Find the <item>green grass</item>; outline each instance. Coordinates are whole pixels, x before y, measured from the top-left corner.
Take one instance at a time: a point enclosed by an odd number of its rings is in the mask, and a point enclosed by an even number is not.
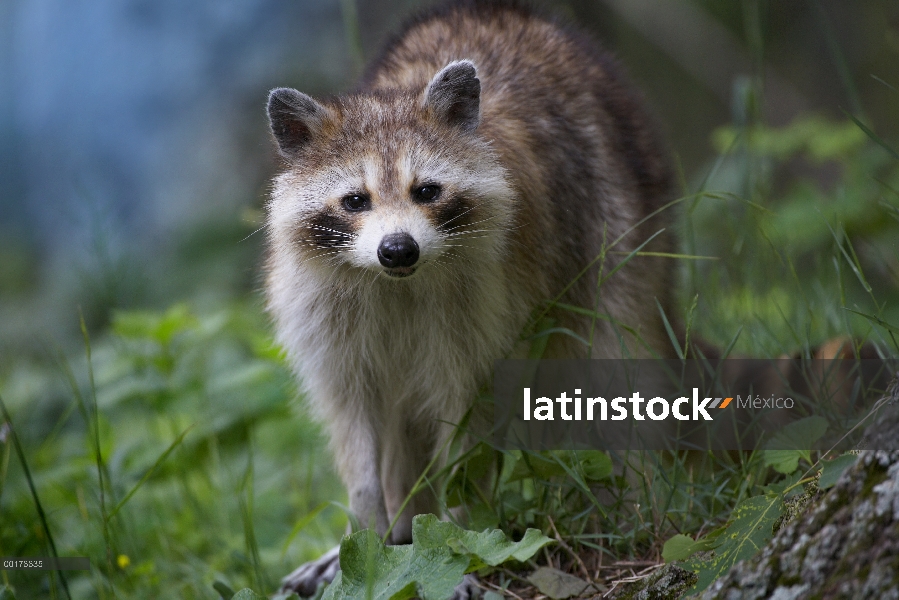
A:
[[[7,556],[50,556],[52,542],[60,556],[90,556],[92,572],[63,572],[59,578],[19,571],[0,572],[1,583],[14,586],[19,598],[42,597],[71,598],[217,598],[212,583],[219,580],[234,588],[271,589],[281,574],[337,543],[345,520],[340,508],[327,503],[342,497],[341,487],[331,471],[322,433],[294,405],[295,387],[267,337],[265,322],[255,305],[240,305],[198,318],[181,304],[164,313],[127,313],[116,316],[111,331],[98,341],[86,340],[89,358],[59,358],[56,366],[19,365],[5,375],[3,391],[37,494],[31,494],[15,448],[4,443],[0,498],[4,517],[0,523],[0,554]],[[305,528],[292,531],[300,518],[324,506]],[[42,527],[37,510],[38,500],[47,514],[48,528]]]

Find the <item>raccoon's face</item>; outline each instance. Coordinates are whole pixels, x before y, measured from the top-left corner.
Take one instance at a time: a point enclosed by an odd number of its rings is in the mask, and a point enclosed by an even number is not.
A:
[[[464,265],[483,260],[495,260],[502,247],[509,224],[512,195],[503,170],[487,143],[478,136],[480,84],[474,67],[468,60],[451,63],[437,74],[424,90],[391,92],[345,97],[324,105],[294,90],[281,88],[271,91],[268,108],[272,129],[280,151],[291,168],[277,178],[269,207],[269,223],[276,246],[290,245],[302,259],[325,259],[324,265],[350,265],[397,280],[456,263]]]

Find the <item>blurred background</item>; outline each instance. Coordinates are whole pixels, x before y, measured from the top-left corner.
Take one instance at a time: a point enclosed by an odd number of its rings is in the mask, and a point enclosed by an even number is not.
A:
[[[261,300],[262,210],[269,180],[278,168],[263,106],[270,88],[287,85],[316,96],[348,91],[397,25],[428,2],[412,0],[196,0],[188,3],[169,0],[5,0],[0,8],[0,397],[9,414],[0,416],[0,556],[49,556],[54,545],[62,556],[90,556],[93,571],[55,575],[0,571],[0,584],[16,587],[19,598],[228,598],[227,587],[272,591],[279,577],[337,544],[347,521],[322,434],[304,415],[295,385],[272,341]],[[669,317],[719,346],[757,357],[806,352],[837,335],[872,341],[883,354],[899,353],[899,6],[894,0],[547,0],[539,5],[592,34],[617,55],[657,116],[678,172],[677,228],[685,258],[677,261],[679,302]],[[637,527],[615,517],[602,525],[617,540],[602,549],[614,557],[653,555],[674,527],[691,533],[721,519],[751,486],[738,477],[731,487],[716,484],[705,513],[694,487],[686,487],[684,511],[650,501],[635,505]],[[524,503],[511,511],[514,527],[545,526]],[[482,526],[510,525],[490,509]]]
[[[261,235],[249,236],[258,227],[266,183],[276,168],[263,108],[268,88],[290,85],[311,94],[336,93],[350,88],[363,67],[402,20],[426,2],[407,0],[325,0],[189,3],[140,0],[63,3],[46,0],[9,0],[0,7],[0,72],[0,353],[38,352],[48,338],[62,343],[77,333],[79,306],[90,327],[103,327],[114,308],[161,307],[184,298],[213,303],[258,289]],[[745,89],[763,90],[752,115],[780,127],[807,113],[844,121],[852,113],[885,139],[895,138],[899,125],[899,103],[891,86],[898,87],[899,5],[891,0],[812,0],[791,2],[686,0],[572,0],[545,2],[546,8],[592,33],[619,56],[657,114],[687,189],[709,173],[717,152],[710,141],[712,130],[746,116]],[[781,179],[794,172],[832,182],[840,175],[794,163]]]

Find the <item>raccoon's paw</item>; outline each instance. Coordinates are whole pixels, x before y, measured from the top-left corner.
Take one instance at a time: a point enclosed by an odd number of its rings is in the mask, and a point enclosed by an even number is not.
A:
[[[329,551],[316,560],[302,565],[282,579],[279,594],[292,591],[303,597],[310,597],[314,596],[318,587],[322,583],[330,583],[340,569],[339,558],[339,546]]]
[[[451,600],[476,600],[482,597],[482,590],[478,583],[477,575],[471,574],[467,574],[461,583],[455,587],[454,593]]]

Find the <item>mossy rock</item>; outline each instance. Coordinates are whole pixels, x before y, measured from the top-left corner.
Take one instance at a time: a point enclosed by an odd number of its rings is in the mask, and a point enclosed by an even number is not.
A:
[[[752,559],[740,563],[702,594],[703,599],[743,599],[844,598],[899,599],[899,401],[882,406],[865,435],[870,450],[863,451],[858,462],[826,493],[817,493],[797,505],[794,518],[782,523],[774,538]]]

